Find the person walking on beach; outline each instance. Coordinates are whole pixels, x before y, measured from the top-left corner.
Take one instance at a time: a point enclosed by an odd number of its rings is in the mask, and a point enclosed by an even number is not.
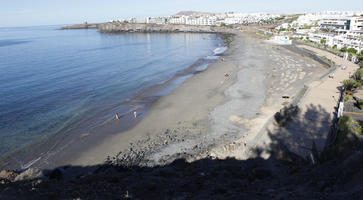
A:
[[[116,113],[115,118],[117,120],[119,120],[119,116],[118,113]]]
[[[134,118],[137,118],[137,112],[135,111],[132,113],[134,114]]]

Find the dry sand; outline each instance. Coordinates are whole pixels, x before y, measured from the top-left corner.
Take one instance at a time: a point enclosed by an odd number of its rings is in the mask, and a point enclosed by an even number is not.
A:
[[[70,163],[76,165],[92,165],[104,162],[108,156],[119,158],[131,153],[136,156],[130,158],[141,157],[147,165],[164,164],[174,158],[188,156],[193,159],[207,156],[220,157],[234,156],[238,158],[247,158],[252,155],[249,150],[256,145],[256,141],[260,142],[269,141],[265,134],[259,134],[268,120],[280,109],[285,101],[281,96],[286,95],[293,97],[306,83],[317,79],[327,71],[319,63],[291,52],[279,46],[265,43],[261,40],[238,33],[234,38],[231,46],[220,60],[210,65],[208,69],[191,77],[170,94],[156,101],[147,115],[132,129],[104,139],[100,144],[82,153]],[[224,73],[229,73],[228,77],[224,77]]]

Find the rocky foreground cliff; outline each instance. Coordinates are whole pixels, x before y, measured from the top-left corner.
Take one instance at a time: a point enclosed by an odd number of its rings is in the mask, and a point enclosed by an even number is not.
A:
[[[362,199],[363,191],[363,140],[362,136],[351,134],[345,135],[341,134],[338,138],[338,143],[328,149],[320,156],[318,164],[314,165],[286,150],[283,145],[277,140],[271,144],[271,157],[266,160],[259,156],[260,151],[256,149],[256,158],[245,160],[228,159],[222,160],[210,158],[206,158],[189,163],[184,160],[182,155],[172,163],[164,166],[147,167],[133,166],[126,166],[118,162],[95,166],[65,166],[57,169],[40,171],[32,168],[22,172],[4,170],[0,172],[0,199],[15,200],[32,199],[36,200],[47,199],[190,199],[265,199],[288,200],[322,199],[337,200],[344,199],[355,200]]]

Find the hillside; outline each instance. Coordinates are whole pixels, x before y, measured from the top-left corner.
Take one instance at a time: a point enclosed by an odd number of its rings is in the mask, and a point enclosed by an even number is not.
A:
[[[184,15],[188,16],[195,15],[211,15],[215,13],[206,12],[190,11],[181,11],[173,15],[175,16],[179,16]]]

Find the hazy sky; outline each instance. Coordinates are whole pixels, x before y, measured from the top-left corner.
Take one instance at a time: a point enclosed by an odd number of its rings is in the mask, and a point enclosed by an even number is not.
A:
[[[112,19],[121,19],[133,17],[160,16],[166,16],[174,14],[182,10],[188,10],[218,12],[234,11],[237,12],[268,12],[281,13],[304,12],[310,12],[330,10],[363,10],[363,0],[268,0],[56,0],[0,0],[0,26],[15,26],[48,25],[81,23],[85,21],[92,22],[103,22]]]

